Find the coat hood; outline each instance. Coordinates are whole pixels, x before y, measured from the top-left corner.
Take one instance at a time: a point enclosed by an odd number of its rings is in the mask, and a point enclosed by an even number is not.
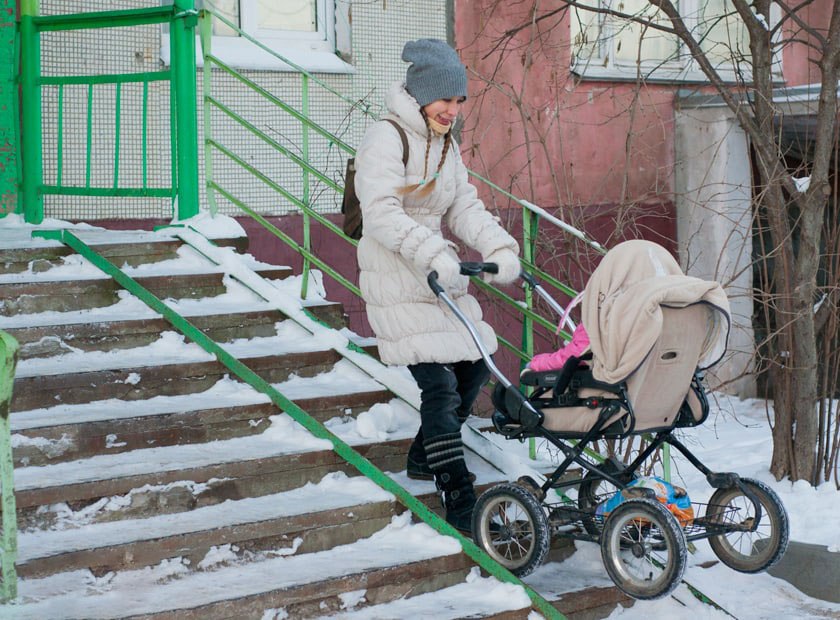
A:
[[[418,103],[406,90],[403,82],[395,82],[389,88],[385,96],[385,104],[389,113],[403,121],[403,125],[414,134],[421,137],[425,140],[428,135],[429,130]]]

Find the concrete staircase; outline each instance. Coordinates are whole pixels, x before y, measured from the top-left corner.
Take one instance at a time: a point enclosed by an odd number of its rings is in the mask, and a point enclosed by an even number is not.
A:
[[[315,439],[258,392],[237,380],[214,358],[175,332],[165,321],[57,241],[29,240],[28,230],[0,231],[0,326],[22,345],[11,408],[19,534],[19,600],[0,608],[0,617],[39,618],[312,618],[368,611],[375,618],[416,617],[425,607],[434,618],[527,618],[533,609],[524,589],[482,575],[457,542],[412,519],[400,504],[336,455],[327,441]],[[393,432],[375,423],[377,411],[400,420],[412,414],[390,392],[328,348],[322,347],[274,307],[254,295],[180,241],[162,233],[117,233],[86,231],[80,237],[151,290],[340,437],[430,505],[439,508],[432,484],[409,481],[403,472],[407,448],[416,426],[395,424]],[[604,617],[619,601],[588,592],[565,596],[556,605],[574,618]],[[291,295],[300,290],[288,268],[261,265],[244,255],[241,260]],[[304,303],[324,324],[343,328],[342,307],[316,298]],[[500,474],[476,461],[483,487]],[[215,241],[243,250],[241,239]]]

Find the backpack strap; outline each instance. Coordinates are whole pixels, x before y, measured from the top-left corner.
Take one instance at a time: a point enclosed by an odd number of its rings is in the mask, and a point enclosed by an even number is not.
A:
[[[407,166],[409,153],[408,141],[407,136],[404,130],[400,124],[396,121],[392,119],[382,119],[393,125],[399,134],[401,139],[402,145],[402,160],[404,167]]]

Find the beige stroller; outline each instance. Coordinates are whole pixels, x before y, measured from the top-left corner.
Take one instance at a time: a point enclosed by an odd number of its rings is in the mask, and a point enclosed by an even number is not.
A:
[[[572,358],[558,371],[522,374],[521,383],[534,389],[528,398],[505,378],[475,338],[497,382],[493,397],[496,411],[492,419],[497,430],[509,439],[542,438],[564,455],[562,461],[541,485],[528,478],[491,487],[478,499],[472,519],[475,541],[491,556],[519,576],[527,575],[542,563],[554,536],[598,542],[606,571],[619,588],[636,599],[653,599],[665,596],[679,584],[686,566],[687,542],[707,538],[715,554],[727,566],[745,573],[760,572],[775,563],[784,553],[788,539],[787,513],[775,493],[762,482],[708,469],[671,432],[704,423],[709,410],[700,372],[719,362],[725,351],[729,328],[729,304],[719,284],[685,276],[667,250],[649,241],[628,241],[617,246],[605,256],[587,284],[582,298],[582,320],[591,342],[589,359]],[[667,499],[641,484],[640,467],[663,444],[669,444],[701,471],[714,491],[708,505],[694,504],[679,519]],[[631,464],[593,458],[588,448],[598,439],[626,437],[646,433],[651,440]],[[469,324],[430,275],[430,285],[474,334]],[[528,273],[522,276],[543,298],[548,295]],[[472,275],[493,265],[469,264],[462,270]]]

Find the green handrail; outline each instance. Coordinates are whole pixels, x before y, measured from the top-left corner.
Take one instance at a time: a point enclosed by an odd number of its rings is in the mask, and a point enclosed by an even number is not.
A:
[[[173,72],[173,87],[175,103],[175,115],[177,136],[176,151],[177,163],[178,219],[183,220],[197,215],[199,211],[199,166],[197,136],[197,113],[195,45],[195,30],[199,14],[195,9],[194,0],[174,0],[173,8],[174,14],[170,22],[170,41]]]
[[[81,255],[127,290],[160,314],[185,336],[213,355],[237,377],[258,391],[269,397],[274,404],[317,438],[329,441],[338,455],[386,491],[392,494],[413,513],[440,533],[457,539],[465,553],[483,569],[501,581],[519,585],[525,590],[535,607],[548,618],[564,619],[563,615],[539,594],[493,560],[470,539],[465,537],[409,492],[315,419],[187,320],[68,230],[34,231],[33,236],[60,241]]]
[[[0,494],[2,494],[2,556],[0,560],[2,567],[2,602],[10,601],[17,596],[17,576],[15,568],[17,553],[17,519],[14,489],[14,475],[9,418],[13,384],[19,346],[16,340],[6,332],[0,331]]]
[[[18,85],[18,78],[13,71],[7,70],[0,73],[0,143],[3,147],[0,151],[0,218],[17,211],[20,203],[20,189],[18,172],[20,151],[18,105],[19,98]],[[15,8],[16,4],[14,0],[0,0],[0,67],[15,67],[19,65],[18,31],[15,27]]]

